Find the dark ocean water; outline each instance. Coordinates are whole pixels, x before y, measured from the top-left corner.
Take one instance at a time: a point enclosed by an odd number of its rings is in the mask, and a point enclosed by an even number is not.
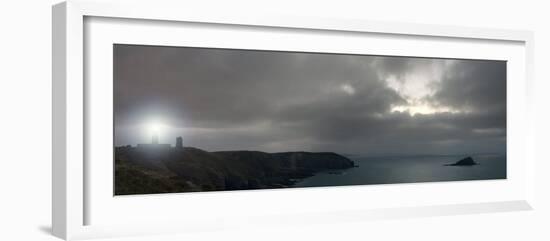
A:
[[[319,173],[314,176],[304,179],[295,184],[295,187],[309,187],[351,185],[380,184],[407,183],[449,181],[506,179],[506,155],[472,155],[473,159],[480,165],[470,166],[445,166],[445,164],[451,164],[466,156],[425,156],[403,157],[367,157],[349,156],[359,167],[349,169],[335,172],[323,172]]]

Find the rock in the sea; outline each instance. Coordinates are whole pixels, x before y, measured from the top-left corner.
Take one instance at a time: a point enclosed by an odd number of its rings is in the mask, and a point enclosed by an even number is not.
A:
[[[473,159],[472,157],[467,157],[465,158],[460,160],[452,164],[448,164],[445,166],[468,166],[477,165],[477,164]]]

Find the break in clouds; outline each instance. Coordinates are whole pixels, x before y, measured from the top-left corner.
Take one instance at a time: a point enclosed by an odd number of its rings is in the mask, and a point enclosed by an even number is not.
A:
[[[160,142],[173,143],[176,136],[182,136],[184,145],[211,151],[226,150],[256,150],[270,152],[297,151],[328,151],[346,154],[377,155],[504,153],[506,149],[506,61],[465,60],[351,55],[169,47],[126,45],[114,45],[114,86],[115,146],[150,142],[150,135],[143,129],[148,121],[160,121],[168,127],[160,135]]]

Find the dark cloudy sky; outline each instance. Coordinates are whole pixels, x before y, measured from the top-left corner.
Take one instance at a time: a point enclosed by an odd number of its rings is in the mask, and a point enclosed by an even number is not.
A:
[[[159,133],[161,142],[173,144],[176,136],[183,136],[184,145],[212,151],[221,150],[257,150],[270,152],[287,151],[330,151],[347,154],[382,155],[444,154],[502,153],[506,151],[506,61],[463,60],[282,52],[125,45],[114,45],[114,82],[115,146],[149,142],[151,133],[146,130],[151,122],[161,123],[165,127]]]

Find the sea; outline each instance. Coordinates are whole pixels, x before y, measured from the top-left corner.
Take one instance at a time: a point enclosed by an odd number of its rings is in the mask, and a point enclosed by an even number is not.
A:
[[[394,157],[365,157],[354,155],[346,156],[350,159],[354,161],[357,167],[343,170],[335,170],[320,172],[313,176],[298,181],[293,187],[311,187],[355,185],[391,184],[402,183],[435,182],[454,181],[479,180],[506,179],[506,155],[496,154],[482,154],[478,155],[470,155],[478,165],[470,166],[446,166],[446,164],[452,164],[467,156],[416,156]]]

